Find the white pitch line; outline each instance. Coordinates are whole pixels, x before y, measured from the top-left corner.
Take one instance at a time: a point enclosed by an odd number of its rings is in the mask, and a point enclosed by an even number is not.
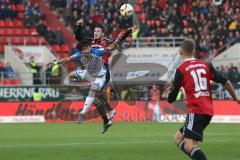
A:
[[[6,144],[0,144],[0,147],[33,147],[50,146],[70,146],[87,145],[101,145],[118,144],[148,144],[152,144],[169,143],[173,143],[172,141],[162,140],[160,141],[134,141],[130,142],[126,141],[120,142],[91,142],[73,143],[59,143],[53,144],[55,143],[38,144]],[[236,142],[236,140],[221,140],[215,139],[217,140],[207,140],[203,142]],[[237,142],[239,142],[238,140]]]

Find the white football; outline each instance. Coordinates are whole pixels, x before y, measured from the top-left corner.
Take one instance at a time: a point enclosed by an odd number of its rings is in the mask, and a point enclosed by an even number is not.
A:
[[[125,17],[126,18],[127,18],[133,15],[134,11],[133,7],[131,6],[133,5],[127,4],[123,4],[120,9],[120,11],[121,15]]]

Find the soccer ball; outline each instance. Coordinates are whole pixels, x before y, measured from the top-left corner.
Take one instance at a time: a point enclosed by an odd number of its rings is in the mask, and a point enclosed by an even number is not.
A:
[[[132,6],[133,5],[127,4],[123,4],[120,9],[120,11],[121,15],[125,17],[126,18],[127,18],[133,15],[134,10]]]

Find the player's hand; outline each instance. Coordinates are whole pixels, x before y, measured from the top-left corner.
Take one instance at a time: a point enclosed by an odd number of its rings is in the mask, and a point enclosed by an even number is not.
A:
[[[137,25],[133,25],[135,26],[131,27],[132,31],[132,33],[137,31],[138,29]]]
[[[78,26],[79,26],[83,25],[83,21],[84,23],[83,19],[81,19],[77,21],[76,24]]]
[[[239,105],[240,103],[240,99],[237,99],[236,101]]]

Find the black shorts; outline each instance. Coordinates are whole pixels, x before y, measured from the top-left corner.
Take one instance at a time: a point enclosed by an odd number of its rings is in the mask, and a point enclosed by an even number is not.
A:
[[[184,136],[184,138],[189,138],[198,141],[203,141],[203,132],[206,127],[207,127],[210,122],[212,118],[213,117],[209,115],[199,114],[198,114],[191,113],[187,115],[186,120],[184,125],[180,130],[180,131]]]

